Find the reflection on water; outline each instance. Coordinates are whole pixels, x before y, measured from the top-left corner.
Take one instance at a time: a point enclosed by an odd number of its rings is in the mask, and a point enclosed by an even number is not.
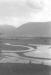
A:
[[[26,63],[12,63],[6,62],[8,63],[0,63],[0,75],[51,75],[51,66],[45,65],[42,64],[44,63],[40,64],[35,64],[30,62],[25,64]],[[3,52],[3,55],[0,55],[7,58],[7,55],[9,57],[10,56],[14,56],[14,57],[12,57],[14,60],[15,62],[15,57],[14,59],[15,56],[17,59],[18,57],[16,54],[14,55],[14,53],[6,54],[8,53],[4,54]],[[3,47],[3,45],[1,41],[0,44],[0,51]],[[21,57],[20,60],[22,59]],[[13,41],[12,40],[12,42],[13,42]],[[8,47],[7,46],[7,48],[8,48]],[[35,46],[35,48],[36,48],[36,47]],[[1,54],[2,54],[2,53],[1,52]],[[21,54],[20,53],[20,55],[21,55]],[[7,60],[8,60],[9,59],[7,59]]]

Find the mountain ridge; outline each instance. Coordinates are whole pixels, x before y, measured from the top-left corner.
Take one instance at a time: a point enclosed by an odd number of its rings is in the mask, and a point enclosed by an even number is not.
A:
[[[13,26],[9,25],[3,25],[1,26],[0,24],[0,35],[2,32],[2,36],[1,34],[0,37],[7,38],[15,38],[19,36],[20,37],[51,37],[51,22],[29,22],[27,23],[26,23],[17,28]]]
[[[26,23],[21,26],[17,29],[18,34],[20,35],[24,35],[27,36],[25,35],[30,36],[28,35],[32,36],[37,37],[35,36],[40,37],[38,36],[42,37],[45,36],[43,37],[48,36],[46,37],[50,36],[51,33],[48,32],[51,32],[51,22],[29,22],[27,23]]]

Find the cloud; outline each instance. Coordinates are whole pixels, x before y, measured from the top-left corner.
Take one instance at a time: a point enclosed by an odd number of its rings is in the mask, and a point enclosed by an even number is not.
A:
[[[13,25],[18,27],[19,26],[26,22],[32,21],[34,22],[41,21],[39,22],[43,21],[47,21],[51,20],[51,4],[50,0],[48,1],[49,0],[0,0],[0,24],[5,24],[5,23],[8,24]],[[48,3],[49,2],[49,5]],[[2,22],[3,23],[1,23],[1,22]]]
[[[18,17],[9,16],[11,17],[5,16],[7,17],[2,17],[0,20],[0,25],[4,25],[4,24],[8,25],[12,25],[13,26],[18,27],[23,24],[29,21],[25,18],[23,17],[20,18]]]
[[[44,4],[42,0],[41,1],[39,0],[27,0],[27,4],[30,8],[35,9],[37,10],[38,8],[38,10],[43,8],[44,6],[43,7]]]
[[[39,3],[34,0],[35,1],[27,0],[16,0],[18,1],[14,0],[16,1],[12,0],[14,1],[10,0],[8,1],[10,2],[6,2],[9,0],[5,1],[7,0],[4,0],[5,2],[0,3],[0,7],[1,13],[0,11],[1,17],[3,15],[4,17],[4,15],[8,16],[12,15],[10,16],[18,16],[22,17],[20,16],[29,17],[31,12],[35,12],[33,13],[37,12],[38,13],[40,9],[41,12],[42,6],[42,5],[39,1]],[[4,12],[4,13],[3,14],[3,12]]]
[[[0,16],[16,16],[20,17],[24,16],[25,17],[29,16],[30,12],[31,12],[30,8],[29,8],[25,5],[23,4],[25,3],[22,4],[18,2],[19,3],[12,2],[14,3],[4,3],[0,4]]]

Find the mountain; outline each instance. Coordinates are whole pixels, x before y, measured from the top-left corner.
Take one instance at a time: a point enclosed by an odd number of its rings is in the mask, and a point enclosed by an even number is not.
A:
[[[30,36],[35,37],[51,37],[51,22],[29,22],[24,24],[18,28],[17,29],[17,35],[29,36],[32,37]]]
[[[16,35],[15,33],[16,31],[16,27],[9,25],[0,25],[0,37],[5,38],[12,38],[13,36],[13,39]]]
[[[15,27],[10,25],[0,25],[0,37],[5,38],[15,38],[19,36],[20,37],[51,37],[51,22],[30,22],[26,23],[22,25],[18,28]]]

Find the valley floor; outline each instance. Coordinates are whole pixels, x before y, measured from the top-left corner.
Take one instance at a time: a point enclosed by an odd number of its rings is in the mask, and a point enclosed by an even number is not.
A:
[[[0,74],[3,75],[51,75],[51,45],[45,44],[47,45],[43,44],[37,44],[30,42],[29,43],[21,40],[22,41],[14,40],[4,40],[0,42]]]

